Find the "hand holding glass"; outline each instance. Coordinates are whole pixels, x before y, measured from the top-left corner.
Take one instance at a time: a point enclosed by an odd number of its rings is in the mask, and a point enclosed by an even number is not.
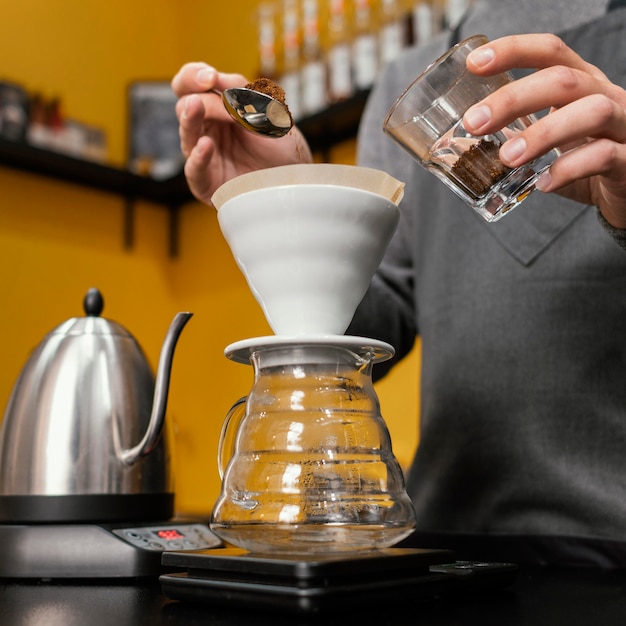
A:
[[[536,121],[535,115],[521,117],[499,131],[490,135],[474,136],[463,127],[462,119],[465,112],[472,106],[514,79],[509,72],[487,77],[476,76],[466,68],[466,59],[470,52],[489,41],[484,35],[476,35],[457,44],[428,67],[405,91],[390,110],[384,123],[384,131],[413,156],[426,169],[434,174],[487,221],[496,221],[519,204],[534,190],[536,181],[560,154],[556,148],[533,161],[516,168],[508,168],[499,160],[499,150],[502,144]]]

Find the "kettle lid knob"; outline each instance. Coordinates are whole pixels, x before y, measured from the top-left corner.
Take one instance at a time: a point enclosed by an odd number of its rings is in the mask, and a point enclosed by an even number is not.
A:
[[[104,300],[100,291],[96,288],[90,288],[85,295],[83,302],[83,307],[86,315],[92,317],[99,317],[104,307]]]

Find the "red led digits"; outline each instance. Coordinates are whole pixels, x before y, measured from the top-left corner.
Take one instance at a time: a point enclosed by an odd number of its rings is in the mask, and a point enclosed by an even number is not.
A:
[[[167,541],[184,538],[184,535],[179,531],[175,529],[164,529],[162,530],[155,531],[155,534],[160,538]]]

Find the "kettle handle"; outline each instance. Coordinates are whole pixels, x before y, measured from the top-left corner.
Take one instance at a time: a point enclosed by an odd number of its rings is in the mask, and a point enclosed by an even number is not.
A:
[[[157,370],[151,417],[145,433],[141,441],[135,446],[129,449],[121,451],[122,462],[127,465],[132,465],[152,451],[159,441],[164,425],[173,355],[180,333],[193,314],[188,312],[182,312],[176,314],[169,327],[161,351]]]
[[[247,400],[247,396],[243,396],[237,400],[229,410],[224,420],[220,433],[218,444],[218,468],[220,479],[224,478],[226,466],[234,450],[234,440],[232,436],[230,437],[231,443],[227,445],[229,433],[233,433],[233,418],[235,418],[234,427],[238,426],[245,414],[245,408]]]

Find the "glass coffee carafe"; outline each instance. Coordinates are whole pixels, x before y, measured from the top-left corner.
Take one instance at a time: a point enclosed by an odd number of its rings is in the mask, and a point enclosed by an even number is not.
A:
[[[248,396],[235,404],[229,413],[222,429],[219,452],[222,489],[212,515],[211,528],[225,541],[254,552],[279,552],[302,553],[358,550],[391,546],[407,536],[415,525],[413,506],[405,491],[402,471],[393,454],[388,430],[381,416],[371,377],[372,363],[392,356],[393,350],[388,344],[356,337],[343,337],[293,340],[268,337],[232,344],[226,354],[235,360],[252,363],[254,370],[254,383]]]

